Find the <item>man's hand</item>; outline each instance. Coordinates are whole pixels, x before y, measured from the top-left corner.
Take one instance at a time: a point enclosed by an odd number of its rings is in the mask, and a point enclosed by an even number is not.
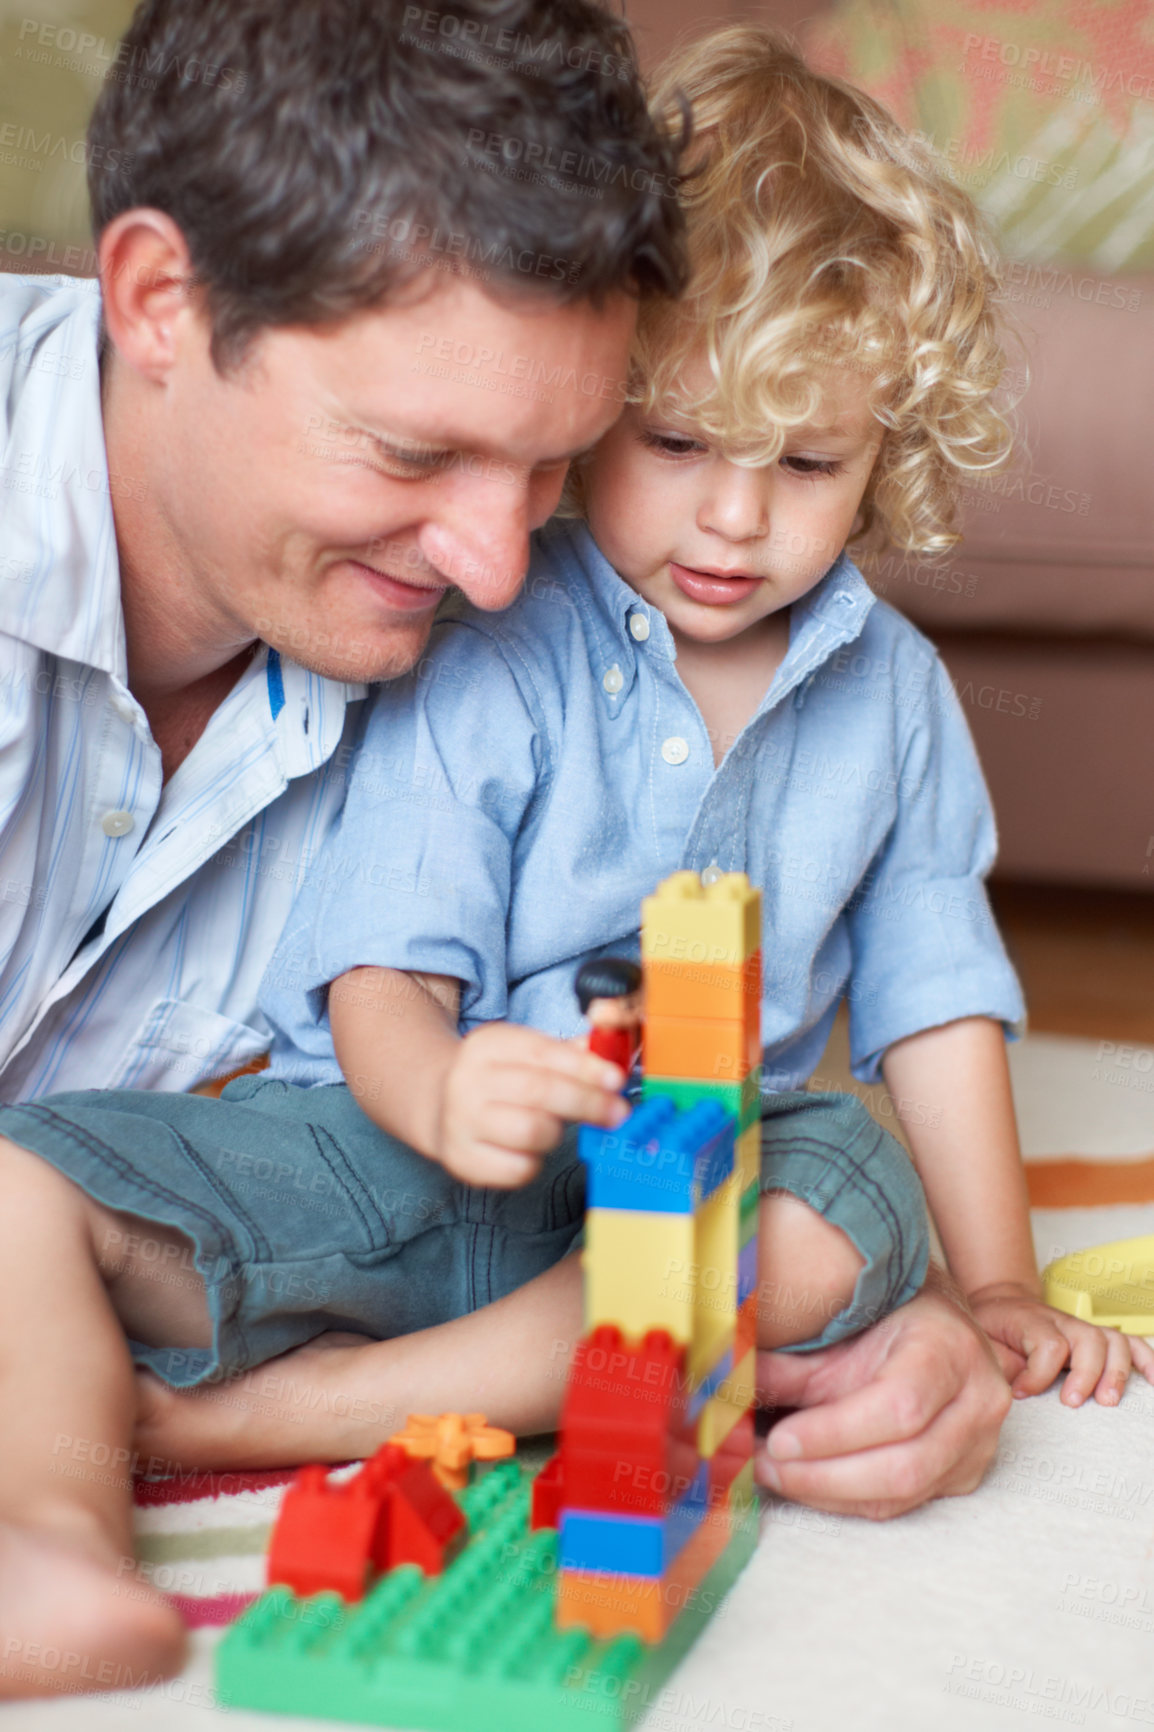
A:
[[[534,1177],[545,1154],[559,1142],[567,1122],[588,1122],[613,1130],[631,1111],[619,1092],[626,1079],[619,1067],[586,1051],[583,1043],[563,1042],[523,1026],[504,1023],[484,1025],[461,1039],[445,1077],[436,1143],[437,1159],[458,1178],[470,1184],[507,1188],[523,1185]]]
[[[985,1287],[970,1295],[972,1312],[988,1336],[1017,1399],[1046,1390],[1068,1363],[1069,1369],[1061,1394],[1062,1403],[1077,1408],[1092,1394],[1099,1404],[1113,1406],[1121,1400],[1132,1366],[1154,1384],[1154,1350],[1145,1340],[1084,1322],[1044,1304],[1034,1292],[1013,1282]]]
[[[968,1493],[978,1486],[994,1454],[1000,1429],[1011,1404],[1010,1393],[986,1337],[949,1293],[946,1279],[932,1267],[926,1287],[914,1300],[852,1340],[809,1354],[759,1353],[757,1393],[762,1404],[804,1409],[774,1426],[754,1468],[760,1483],[790,1499],[824,1510],[881,1520],[902,1514],[933,1498]]]

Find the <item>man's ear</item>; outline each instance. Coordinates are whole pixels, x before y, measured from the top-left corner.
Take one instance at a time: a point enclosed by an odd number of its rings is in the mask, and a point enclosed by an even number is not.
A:
[[[155,382],[162,382],[176,360],[180,322],[196,316],[197,302],[191,292],[194,275],[186,241],[180,228],[167,214],[147,207],[124,212],[106,227],[99,242],[99,260],[105,324],[114,347],[128,365]]]

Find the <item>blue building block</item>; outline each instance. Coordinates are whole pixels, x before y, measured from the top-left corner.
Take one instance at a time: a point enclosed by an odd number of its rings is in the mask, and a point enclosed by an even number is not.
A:
[[[616,1131],[589,1126],[580,1127],[578,1150],[589,1171],[587,1207],[642,1210],[646,1212],[691,1214],[733,1171],[736,1121],[717,1101],[705,1098],[683,1113],[666,1097],[654,1096],[642,1103]]]
[[[755,1235],[743,1245],[738,1255],[737,1276],[737,1305],[739,1309],[744,1300],[756,1289],[757,1281],[758,1241]]]
[[[558,1562],[561,1568],[656,1578],[664,1575],[707,1511],[709,1463],[703,1460],[685,1494],[664,1517],[643,1517],[588,1510],[566,1509],[561,1513]]]

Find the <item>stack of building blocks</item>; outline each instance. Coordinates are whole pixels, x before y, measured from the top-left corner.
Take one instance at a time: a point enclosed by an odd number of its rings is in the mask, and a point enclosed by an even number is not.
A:
[[[659,1691],[743,1568],[756,1544],[757,1506],[753,1480],[753,1313],[759,1166],[760,902],[744,875],[725,875],[708,885],[679,872],[643,904],[642,957],[647,1008],[643,1100],[618,1132],[582,1128],[580,1144],[589,1177],[585,1270],[586,1328],[570,1369],[558,1452],[534,1478],[516,1462],[498,1461],[485,1478],[463,1485],[445,1452],[471,1435],[478,1455],[499,1450],[479,1414],[454,1427],[419,1415],[356,1476],[338,1487],[321,1468],[306,1469],[287,1497],[270,1556],[270,1588],[229,1632],[217,1650],[217,1693],[222,1704],[441,1732],[584,1732],[593,1711],[607,1732],[623,1729],[659,1703]],[[459,1524],[423,1490],[400,1501],[404,1516],[391,1539],[384,1508],[409,1470],[419,1470],[459,1514]],[[436,1484],[428,1461],[436,1459],[457,1490]],[[425,1459],[396,1461],[400,1445]]]
[[[759,1165],[760,898],[743,874],[723,875],[707,886],[693,873],[677,873],[643,904],[642,950],[645,1002],[643,1102],[616,1132],[583,1127],[578,1148],[588,1168],[585,1268],[585,1336],[575,1357],[563,1416],[554,1506],[560,1505],[559,1623],[584,1626],[603,1636],[630,1629],[652,1643],[665,1638],[685,1600],[729,1545],[739,1515],[752,1498],[755,1264]]]

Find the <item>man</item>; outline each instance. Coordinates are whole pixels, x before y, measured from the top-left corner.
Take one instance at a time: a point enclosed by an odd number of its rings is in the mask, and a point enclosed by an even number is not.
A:
[[[553,510],[569,459],[604,433],[620,408],[636,296],[675,291],[681,278],[674,152],[648,121],[624,30],[582,0],[472,0],[445,14],[369,0],[146,0],[125,41],[133,79],[109,85],[92,120],[91,187],[101,263],[101,289],[15,279],[0,287],[0,375],[5,418],[3,749],[0,753],[0,1093],[8,1102],[91,1085],[184,1090],[257,1057],[266,1044],[255,992],[305,863],[338,809],[364,683],[404,672],[420,658],[439,597],[454,585],[483,607],[507,606],[524,577],[528,533]],[[990,1456],[1007,1397],[983,1340],[947,1298],[929,1290],[885,1326],[804,1365],[764,1360],[766,1398],[812,1409],[777,1428],[765,1480],[822,1506],[885,1514],[976,1483]],[[191,1463],[276,1449],[295,1416],[230,1430],[243,1405],[166,1396],[146,1390],[140,1447]],[[8,1224],[32,1285],[51,1267],[52,1235],[35,1241],[36,1210]],[[14,1475],[0,1516],[18,1530],[29,1514]]]

